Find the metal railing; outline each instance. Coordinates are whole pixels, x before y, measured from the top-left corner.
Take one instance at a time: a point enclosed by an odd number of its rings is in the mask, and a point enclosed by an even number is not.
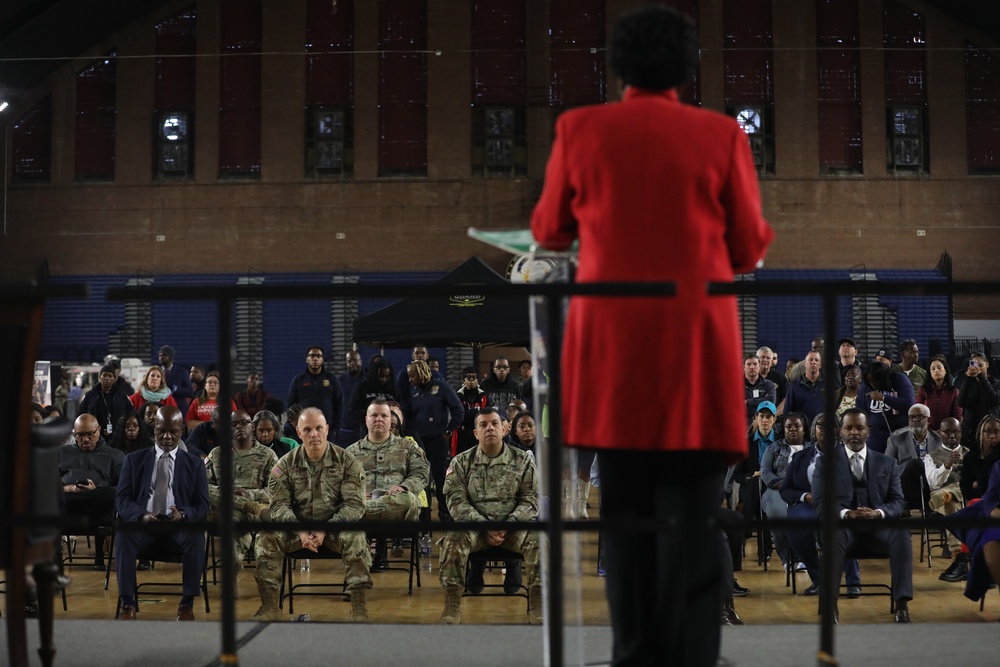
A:
[[[190,301],[215,301],[218,313],[217,354],[220,377],[231,377],[233,365],[231,312],[238,299],[435,297],[451,295],[455,286],[398,284],[345,284],[339,285],[270,286],[266,285],[186,287],[152,286],[108,289],[107,300]],[[569,296],[616,297],[671,297],[675,292],[673,283],[579,283],[477,286],[477,292],[489,297],[508,298],[547,297],[548,335],[550,431],[544,482],[551,495],[560,488],[562,472],[560,371],[562,332],[562,298]],[[864,294],[907,296],[1000,295],[1000,282],[964,282],[919,284],[847,282],[740,282],[707,284],[708,295],[797,295],[820,296],[823,300],[825,341],[837,339],[837,296]],[[162,529],[197,530],[217,527],[222,541],[222,643],[220,659],[224,664],[237,664],[233,538],[237,530],[289,530],[329,527],[325,522],[263,523],[233,521],[231,414],[222,410],[216,444],[221,447],[220,504],[217,522],[171,525]],[[655,522],[645,521],[611,525],[603,521],[564,521],[556,503],[550,503],[548,517],[523,526],[546,533],[549,552],[548,565],[550,588],[546,604],[547,664],[560,665],[565,663],[562,537],[565,532],[607,530],[648,531],[657,529]],[[820,665],[835,664],[834,587],[839,585],[839,569],[830,557],[822,561],[821,599],[821,637],[817,657]],[[838,519],[833,494],[827,494],[820,518],[815,521],[770,521],[768,525],[820,526],[825,544],[835,544],[836,531],[845,525],[860,527],[862,522]],[[364,530],[374,534],[413,529],[412,522],[360,521],[338,524],[338,529]],[[511,529],[510,522],[432,522],[429,527],[440,530],[497,528]],[[822,362],[825,377],[834,377],[837,349],[827,345]],[[835,423],[834,391],[825,392],[826,423]],[[834,488],[834,466],[824,466],[826,488]],[[833,452],[834,430],[825,428],[825,449]],[[231,398],[228,383],[223,383],[218,401],[223,405]],[[933,527],[945,526],[943,519],[923,518],[924,524]],[[980,519],[967,522],[977,525],[1000,525],[1000,520]],[[10,521],[21,524],[32,519],[28,517],[13,517]],[[880,525],[903,525],[898,521],[886,521]],[[906,520],[905,526],[918,526],[922,523]]]

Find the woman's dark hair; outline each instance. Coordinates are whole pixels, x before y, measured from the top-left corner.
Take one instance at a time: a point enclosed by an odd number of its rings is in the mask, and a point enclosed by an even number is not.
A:
[[[608,63],[626,85],[653,90],[663,90],[673,88],[690,79],[695,71],[698,63],[697,32],[692,20],[672,9],[661,5],[650,5],[624,14],[618,18],[613,27],[609,42]]]
[[[526,444],[521,441],[517,434],[517,427],[520,421],[522,421],[527,418],[534,419],[530,412],[522,411],[516,414],[513,419],[510,430],[510,436],[512,441],[523,448],[529,448]]]
[[[947,388],[951,388],[954,386],[952,381],[951,372],[946,358],[943,354],[934,355],[929,361],[927,369],[929,374],[931,364],[936,361],[941,363],[945,372],[945,376],[943,382],[943,387]],[[932,384],[934,382],[928,378]]]
[[[151,447],[154,445],[151,430],[145,422],[140,414],[133,412],[129,412],[123,416],[120,417],[114,429],[112,438],[109,446],[127,453]],[[136,418],[138,425],[138,434],[134,445],[130,450],[126,446],[125,426],[128,420],[133,417]]]

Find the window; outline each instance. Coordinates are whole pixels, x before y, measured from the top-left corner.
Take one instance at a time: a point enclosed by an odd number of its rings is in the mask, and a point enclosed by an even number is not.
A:
[[[817,37],[818,120],[819,160],[820,173],[830,175],[861,174],[863,170],[861,91],[860,78],[860,41],[858,7],[857,3],[844,3],[838,0],[819,0],[816,5]]]
[[[350,171],[352,152],[348,139],[352,134],[350,123],[350,111],[346,109],[317,109],[311,111],[311,120],[307,142],[309,149],[308,153],[312,175],[320,176],[327,175],[342,175]]]
[[[995,57],[967,42],[965,53],[967,148],[968,156],[968,168],[970,174],[1000,174],[1000,67]]]
[[[525,134],[526,98],[526,38],[525,1],[477,0],[472,7],[472,168],[474,173],[489,176],[524,174],[527,170],[527,155]]]
[[[339,0],[333,8],[329,0],[308,0],[306,28],[306,145],[305,168],[307,177],[340,177],[353,174],[353,68],[354,0]]]
[[[774,171],[774,149],[771,4],[768,0],[723,0],[723,22],[724,42],[723,47],[724,93],[726,112],[734,117],[742,116],[741,126],[748,135],[760,176]]]
[[[886,151],[888,171],[897,175],[927,173],[929,164],[926,83],[926,35],[923,15],[893,0],[885,0],[883,7],[883,45],[886,99]]]
[[[194,176],[194,142],[193,119],[195,87],[196,15],[193,5],[155,25],[156,40],[155,115],[153,136],[155,145],[153,175],[159,179],[184,178]]]
[[[606,45],[605,30],[605,0],[550,0],[550,72],[549,103],[560,110],[578,106],[605,102],[607,97],[604,49]]]
[[[700,61],[701,49],[699,49],[699,66],[694,73],[690,81],[680,86],[678,92],[679,99],[683,102],[695,106],[701,106],[700,91]],[[699,21],[699,4],[698,0],[664,0],[664,3],[690,18],[694,22],[697,29]]]
[[[261,14],[261,0],[220,0],[220,46],[222,56],[220,60],[220,102],[219,177],[240,178],[259,178],[261,167],[261,52],[262,37]]]
[[[427,13],[425,0],[379,0],[379,65],[378,98],[379,109],[378,176],[427,176]]]
[[[51,182],[52,118],[52,97],[47,96],[16,119],[12,126],[11,135],[12,171],[12,183]]]
[[[111,52],[107,56],[76,74],[76,113],[75,176],[77,180],[94,180],[113,181],[115,174],[116,92],[116,52]]]

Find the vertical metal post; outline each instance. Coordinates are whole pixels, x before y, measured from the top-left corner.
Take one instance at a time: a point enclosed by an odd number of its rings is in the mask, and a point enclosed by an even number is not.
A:
[[[549,551],[549,573],[550,591],[547,597],[548,609],[548,623],[549,665],[555,667],[564,665],[563,621],[563,527],[562,508],[559,495],[562,481],[561,388],[561,355],[563,328],[562,317],[563,296],[549,296],[546,300],[549,327],[547,345],[550,374],[548,381],[549,414],[548,457],[546,474],[549,497],[549,510],[547,535]]]
[[[834,591],[839,588],[843,561],[837,562],[830,555],[836,552],[835,546],[839,538],[838,533],[835,485],[835,466],[831,463],[836,441],[836,408],[832,380],[837,371],[834,361],[835,350],[834,343],[837,338],[837,296],[829,291],[823,295],[824,331],[823,368],[824,420],[823,456],[827,458],[823,469],[823,486],[825,490],[821,512],[822,523],[821,536],[824,552],[821,564],[820,605],[821,619],[820,648],[817,658],[819,667],[825,667],[836,664],[834,620],[836,609]]]
[[[216,442],[220,452],[220,499],[218,515],[222,560],[221,604],[222,608],[222,649],[219,662],[224,665],[238,665],[236,652],[235,585],[234,512],[233,453],[231,441],[231,391],[232,367],[231,347],[232,333],[231,321],[232,299],[220,297],[217,302],[218,333],[217,344],[217,358],[220,377],[220,390],[217,399],[220,415],[219,427],[216,436]]]

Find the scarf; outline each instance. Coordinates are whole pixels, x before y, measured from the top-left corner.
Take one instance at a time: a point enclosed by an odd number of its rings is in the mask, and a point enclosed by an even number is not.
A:
[[[165,387],[158,391],[153,391],[149,389],[145,385],[141,385],[139,390],[143,398],[147,402],[161,402],[170,395],[170,390]]]

